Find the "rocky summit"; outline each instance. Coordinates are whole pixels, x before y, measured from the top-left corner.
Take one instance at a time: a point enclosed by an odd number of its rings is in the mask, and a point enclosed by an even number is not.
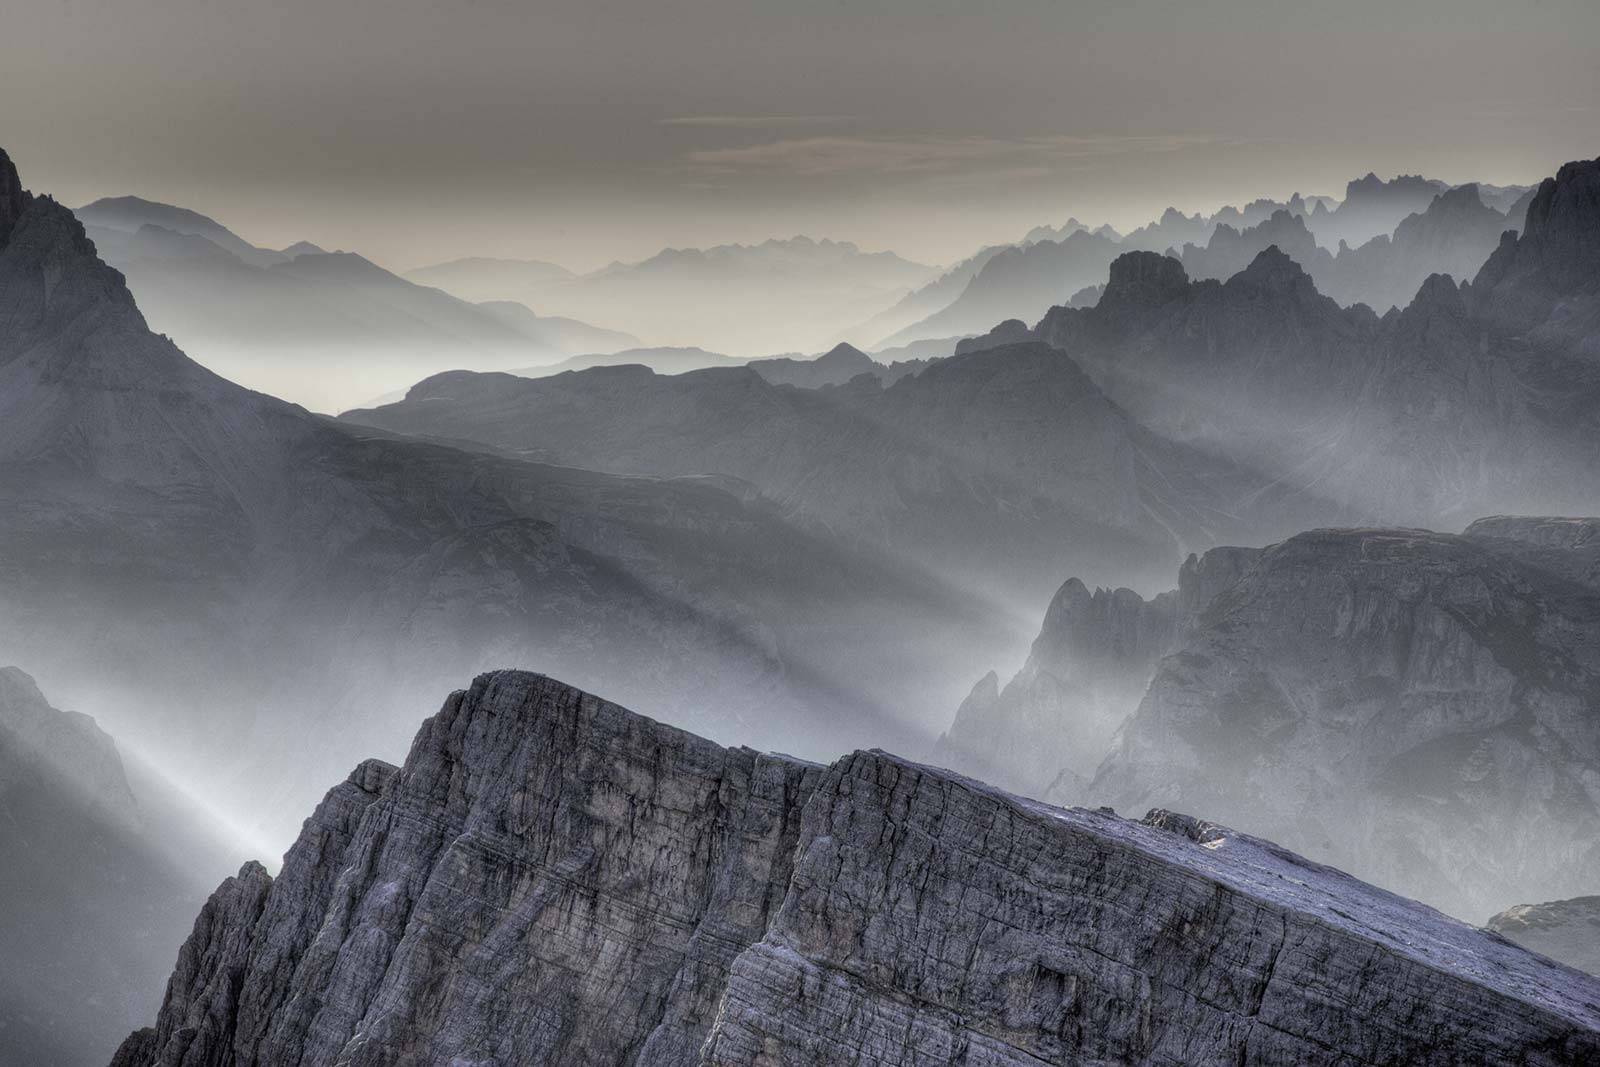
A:
[[[1109,812],[1054,808],[878,751],[858,751],[827,767],[715,745],[539,675],[503,671],[481,676],[421,727],[402,769],[370,761],[328,793],[273,878],[251,863],[212,895],[181,952],[155,1025],[127,1038],[115,1065],[511,1065],[1130,1064],[1214,1065],[1585,1064],[1600,1060],[1600,981],[1248,835],[1163,810],[1135,823]]]

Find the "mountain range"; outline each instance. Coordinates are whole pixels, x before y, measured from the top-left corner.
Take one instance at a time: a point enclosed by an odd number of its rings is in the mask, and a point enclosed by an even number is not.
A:
[[[243,384],[322,410],[336,410],[396,389],[435,371],[465,366],[501,370],[579,353],[619,349],[638,343],[633,337],[568,319],[541,316],[516,303],[471,304],[435,289],[408,282],[360,256],[302,245],[280,252],[254,248],[215,221],[184,209],[127,197],[93,202],[75,211],[103,260],[122,271],[150,325],[201,357],[207,367]]]
[[[863,320],[897,302],[911,290],[933,279],[940,271],[887,252],[865,252],[852,243],[800,236],[750,245],[736,244],[664,250],[636,263],[616,263],[584,275],[538,277],[539,270],[515,261],[475,260],[418,269],[407,277],[437,285],[466,299],[513,299],[543,310],[611,325],[642,336],[654,347],[697,346],[752,357],[771,352],[824,350],[838,341],[839,327]]]
[[[50,199],[25,193],[8,160],[0,160],[0,537],[0,629],[5,645],[62,701],[93,709],[112,734],[162,738],[170,772],[267,834],[285,834],[296,800],[352,752],[389,742],[446,673],[506,662],[532,662],[652,700],[714,735],[741,737],[755,730],[802,754],[853,732],[874,743],[918,738],[928,727],[910,709],[933,707],[960,683],[951,648],[997,647],[1006,625],[939,577],[793,524],[737,481],[719,477],[631,478],[557,467],[342,425],[221,379],[148,330],[120,274],[100,262],[78,219]],[[912,635],[893,623],[917,618]]]

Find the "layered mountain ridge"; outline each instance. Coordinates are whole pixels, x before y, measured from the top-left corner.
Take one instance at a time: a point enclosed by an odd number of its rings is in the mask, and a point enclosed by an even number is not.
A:
[[[453,696],[420,730],[402,769],[369,761],[326,796],[274,878],[252,864],[217,889],[183,948],[155,1025],[127,1038],[113,1066],[417,1063],[803,1065],[898,1062],[1032,1066],[1084,1062],[1343,1065],[1515,1062],[1575,1066],[1600,1056],[1600,982],[1247,835],[1164,811],[1136,824],[1109,813],[1051,808],[882,752],[856,752],[827,767],[714,745],[538,675],[496,671]]]
[[[1074,579],[1059,592],[1025,668],[1002,689],[992,676],[979,683],[936,750],[935,757],[1054,801],[1201,809],[1458,915],[1482,915],[1533,894],[1575,895],[1600,882],[1600,732],[1594,712],[1600,697],[1600,594],[1596,521],[1498,517],[1453,536],[1412,529],[1313,530],[1264,549],[1220,549],[1189,559],[1176,589],[1148,601],[1127,589],[1090,591]]]

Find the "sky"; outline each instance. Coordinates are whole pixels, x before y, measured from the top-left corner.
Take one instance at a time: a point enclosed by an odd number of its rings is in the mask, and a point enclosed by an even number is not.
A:
[[[1294,192],[1338,195],[1352,176],[1419,172],[1449,181],[1529,182],[1600,150],[1600,5],[1590,0],[1408,0],[1293,3],[1282,0],[989,0],[447,0],[0,0],[0,139],[32,188],[75,206],[101,196],[135,194],[209,213],[257,244],[279,247],[300,239],[361,252],[397,270],[472,254],[545,259],[583,270],[661,249],[808,233],[941,264],[1067,216],[1130,228],[1172,205],[1190,211]]]

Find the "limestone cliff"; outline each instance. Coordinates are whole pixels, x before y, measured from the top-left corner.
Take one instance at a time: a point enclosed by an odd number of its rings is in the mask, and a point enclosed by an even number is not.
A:
[[[1157,1065],[1582,1064],[1600,1057],[1600,982],[1246,835],[1161,811],[1139,824],[1105,812],[1055,809],[880,752],[857,752],[828,767],[711,744],[535,674],[501,672],[480,677],[423,726],[402,769],[366,764],[320,806],[274,880],[251,864],[217,890],[183,949],[155,1026],[127,1039],[115,1067],[246,1065],[816,1065],[870,1063],[1000,1065],[1117,1063]]]

